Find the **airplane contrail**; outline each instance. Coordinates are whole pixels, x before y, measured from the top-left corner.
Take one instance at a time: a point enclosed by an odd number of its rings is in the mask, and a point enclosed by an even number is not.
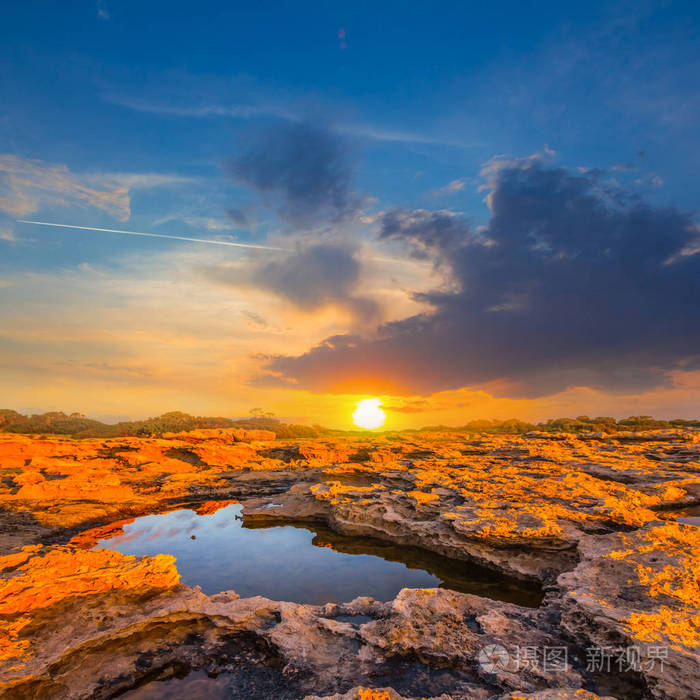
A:
[[[140,232],[92,227],[26,220],[17,220],[18,223],[84,230],[113,233],[137,236],[162,238],[217,245],[233,247],[290,252],[288,249],[278,247],[256,244],[249,244],[226,241],[180,236],[165,234]]]

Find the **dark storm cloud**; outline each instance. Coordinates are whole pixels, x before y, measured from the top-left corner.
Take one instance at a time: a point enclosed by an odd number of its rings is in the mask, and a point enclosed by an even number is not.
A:
[[[400,238],[411,244],[411,252],[414,257],[423,258],[435,256],[437,262],[441,261],[443,253],[447,252],[457,245],[464,245],[472,235],[467,220],[448,211],[408,210],[397,209],[385,213],[380,221],[381,227],[380,238]]]
[[[313,244],[277,260],[267,261],[259,258],[243,271],[225,264],[205,267],[201,271],[207,280],[231,287],[254,287],[272,292],[303,311],[312,312],[327,306],[335,306],[350,311],[355,320],[360,322],[377,321],[379,307],[375,301],[358,293],[361,274],[361,264],[353,247],[342,242]]]
[[[395,210],[382,217],[380,237],[404,241],[414,250],[431,256],[451,280],[453,291],[436,291],[420,295],[433,306],[432,312],[381,326],[373,337],[335,336],[299,357],[278,356],[269,360],[268,369],[314,390],[329,390],[355,377],[379,379],[388,387],[422,393],[500,381],[494,392],[520,396],[547,395],[572,386],[590,386],[631,393],[668,382],[667,370],[691,365],[700,355],[700,259],[697,229],[690,214],[671,208],[654,207],[627,191],[608,185],[600,172],[575,173],[531,159],[495,166],[489,172],[491,218],[486,228],[475,230],[465,218],[445,212]]]
[[[239,152],[228,162],[228,172],[236,180],[263,193],[277,196],[282,200],[278,212],[282,218],[295,223],[305,223],[320,215],[337,221],[357,210],[357,200],[351,190],[352,170],[346,145],[340,136],[324,129],[303,123],[272,125],[251,133],[239,145]]]
[[[348,246],[337,243],[322,243],[301,250],[283,260],[269,262],[256,269],[253,275],[253,281],[258,287],[270,290],[287,299],[299,308],[310,311],[332,304],[348,307],[355,313],[364,318],[371,317],[376,311],[376,305],[370,300],[354,296],[359,282],[361,267],[352,249]]]

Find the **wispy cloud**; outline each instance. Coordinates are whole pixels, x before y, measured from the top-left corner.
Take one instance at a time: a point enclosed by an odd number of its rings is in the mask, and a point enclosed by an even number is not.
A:
[[[284,349],[299,352],[346,326],[348,310],[331,307],[310,313],[283,302],[275,291],[248,286],[246,291],[206,280],[201,271],[222,263],[222,248],[189,245],[175,247],[155,253],[120,254],[105,265],[91,264],[40,271],[9,270],[0,281],[4,301],[0,306],[0,381],[5,399],[12,405],[72,405],[79,396],[83,410],[144,411],[152,415],[174,408],[186,408],[201,413],[229,414],[247,411],[252,406],[265,405],[283,415],[258,389],[253,390],[247,382],[258,372],[259,354]],[[229,278],[244,277],[252,269],[249,257],[225,256],[231,266]],[[385,270],[372,278],[370,295],[375,296],[376,286],[388,284]],[[281,398],[276,390],[268,394],[275,402]],[[415,279],[414,271],[407,271],[406,278]]]
[[[130,215],[130,191],[188,182],[188,177],[155,173],[92,173],[76,174],[63,164],[48,163],[40,160],[23,158],[12,154],[0,154],[0,211],[16,217],[27,216],[46,206],[62,206],[95,207],[121,220],[127,220]]]
[[[167,215],[153,222],[153,226],[160,226],[175,221],[181,221],[191,228],[199,229],[203,229],[214,232],[224,232],[244,228],[244,226],[237,223],[232,220],[207,216]]]
[[[97,0],[96,6],[97,14],[98,18],[102,20],[108,20],[112,18],[106,4],[105,0]]]
[[[462,191],[467,183],[467,178],[459,178],[451,181],[443,187],[433,190],[431,194],[439,196],[454,194],[454,193]]]
[[[436,137],[426,134],[360,123],[336,124],[335,129],[338,133],[376,141],[443,146],[459,148],[472,148],[483,144],[477,143],[464,143]]]
[[[309,121],[309,113],[314,111],[303,105],[294,106],[294,100],[288,100],[284,105],[273,99],[262,96],[248,101],[238,101],[224,102],[199,97],[196,93],[191,96],[182,95],[171,101],[167,99],[157,100],[108,92],[104,97],[107,102],[139,112],[175,117],[201,119],[224,118],[247,120],[259,118],[273,118],[298,123]],[[330,119],[333,123],[331,130],[341,134],[367,140],[394,143],[437,145],[457,147],[473,147],[482,144],[469,144],[448,140],[431,135],[389,126],[342,119]],[[332,108],[324,111],[333,112]]]
[[[15,242],[18,240],[14,232],[8,228],[0,227],[0,240],[7,242]]]
[[[109,102],[136,111],[167,116],[190,118],[201,118],[224,117],[239,119],[248,119],[262,116],[279,118],[297,121],[299,117],[292,112],[272,105],[260,106],[249,104],[224,104],[210,103],[188,104],[174,104],[165,102],[120,95],[110,95],[105,100]]]

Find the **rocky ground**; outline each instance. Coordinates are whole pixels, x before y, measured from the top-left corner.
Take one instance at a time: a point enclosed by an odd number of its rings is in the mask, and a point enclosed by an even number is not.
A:
[[[675,511],[700,503],[700,431],[663,431],[606,435],[534,434],[505,436],[410,433],[372,437],[277,441],[272,433],[228,429],[198,431],[155,438],[81,440],[0,434],[0,698],[70,698],[149,697],[148,680],[165,679],[185,668],[232,680],[235,698],[317,698],[394,700],[398,698],[579,700],[648,698],[695,699],[700,696],[700,528],[674,521]],[[502,574],[541,582],[546,595],[536,610],[444,589],[403,589],[393,601],[380,602],[367,598],[319,607],[237,596],[232,590],[211,596],[181,584],[173,556],[135,558],[92,546],[138,515],[162,512],[187,504],[206,514],[233,500],[242,501],[246,520],[320,521],[341,534],[370,536],[486,566]]]

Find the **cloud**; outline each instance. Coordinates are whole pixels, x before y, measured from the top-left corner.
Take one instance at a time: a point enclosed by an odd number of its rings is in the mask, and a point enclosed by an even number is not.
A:
[[[363,121],[346,121],[341,117],[348,110],[324,103],[318,95],[314,95],[311,106],[307,95],[300,97],[290,93],[280,86],[262,86],[248,76],[241,76],[223,81],[219,78],[211,76],[180,74],[158,75],[158,81],[148,85],[143,95],[125,95],[114,89],[107,88],[102,98],[109,103],[143,113],[186,119],[225,119],[250,120],[271,118],[298,125],[306,122],[309,114],[318,114],[319,110],[332,121],[334,133],[345,136],[371,141],[401,144],[423,144],[429,146],[467,148],[483,146],[481,142],[470,141],[466,142],[448,140],[425,133],[412,132],[386,125],[373,124]],[[228,92],[233,96],[229,99],[222,99],[221,94]]]
[[[669,372],[700,356],[700,260],[697,229],[690,214],[673,208],[652,206],[630,191],[607,184],[599,172],[577,173],[549,166],[542,157],[490,163],[484,171],[490,191],[487,198],[491,213],[489,224],[476,230],[465,217],[444,211],[396,210],[384,214],[380,221],[380,237],[404,242],[418,254],[432,258],[445,277],[443,288],[415,295],[433,310],[381,326],[373,336],[335,335],[302,355],[272,357],[265,368],[314,391],[334,391],[351,385],[360,390],[390,390],[421,394],[461,387],[486,387],[490,394],[527,397],[551,395],[568,387],[585,386],[632,394],[669,383]]]
[[[385,411],[408,414],[413,414],[424,413],[431,410],[435,410],[435,406],[433,406],[431,402],[425,399],[414,399],[412,400],[408,400],[401,404],[384,405],[383,407]]]
[[[239,227],[233,225],[226,219],[218,218],[210,216],[199,216],[177,215],[169,214],[153,222],[153,226],[160,226],[175,221],[180,221],[194,229],[203,229],[214,232],[229,231]]]
[[[26,159],[10,154],[0,154],[0,210],[14,217],[27,216],[46,206],[64,206],[95,207],[123,221],[130,217],[130,191],[186,182],[189,178],[155,173],[99,173],[77,174],[70,171],[65,165],[48,163],[40,160]]]
[[[378,313],[378,304],[370,298],[357,294],[360,281],[361,265],[353,248],[345,243],[319,243],[299,250],[281,260],[258,262],[247,275],[238,269],[225,266],[209,267],[204,274],[212,280],[231,286],[250,286],[273,293],[289,302],[302,311],[311,312],[330,306],[335,306],[350,311],[357,320],[364,321],[375,320]]]
[[[328,216],[336,222],[358,210],[358,200],[351,190],[352,170],[346,145],[342,138],[331,132],[308,124],[292,123],[265,127],[252,132],[240,142],[238,153],[228,162],[228,173],[235,180],[256,190],[264,195],[272,195],[280,199],[278,213],[282,218],[293,223],[306,223],[319,216]]]
[[[219,285],[203,284],[201,270],[222,261],[221,252],[213,247],[192,245],[151,252],[125,250],[105,263],[29,271],[19,268],[6,269],[0,280],[3,302],[0,306],[0,382],[9,405],[35,407],[36,411],[73,403],[79,395],[82,409],[91,413],[123,413],[147,416],[178,408],[202,415],[244,415],[250,407],[263,405],[282,417],[295,416],[312,422],[322,415],[328,421],[342,426],[350,414],[351,398],[342,404],[333,396],[323,401],[300,391],[283,408],[276,405],[288,395],[278,390],[251,387],[249,379],[257,372],[260,360],[255,358],[260,352],[301,352],[347,323],[335,313],[303,314],[274,294],[248,287],[241,295]],[[229,262],[243,272],[251,267],[248,256],[231,256]]]
[[[105,20],[109,20],[111,16],[107,8],[105,0],[97,0],[96,11],[97,9],[97,14],[98,18]]]
[[[226,210],[226,213],[228,216],[237,226],[244,227],[248,225],[248,218],[245,212],[239,208],[235,208],[231,207]]]
[[[468,221],[461,216],[447,210],[431,210],[419,209],[414,210],[396,209],[384,213],[380,218],[380,239],[399,238],[410,244],[414,257],[425,258],[432,256],[439,258],[443,254],[448,254],[455,246],[459,246],[474,238],[475,234],[471,231]]]
[[[0,210],[14,216],[25,216],[32,213],[44,205],[63,205],[94,206],[123,219],[128,218],[129,212],[128,186],[122,184],[106,188],[95,187],[82,178],[70,172],[66,166],[50,164],[37,160],[24,159],[10,154],[0,155]]]
[[[106,95],[106,101],[139,112],[186,118],[201,118],[228,117],[236,119],[249,119],[259,117],[275,117],[283,119],[289,119],[293,117],[285,111],[272,106],[258,106],[250,104],[222,104],[206,102],[190,104],[172,104],[166,101],[162,102],[156,102],[146,99],[135,97],[112,95]]]
[[[445,186],[436,191],[437,194],[451,194],[463,190],[466,184],[466,178],[459,178],[451,181]]]
[[[6,228],[0,225],[0,241],[11,242],[9,243],[17,242],[17,238],[15,234],[10,228]]]
[[[268,323],[261,315],[249,310],[243,310],[243,315],[249,319],[249,325],[251,324],[256,327],[266,328],[270,325]]]

